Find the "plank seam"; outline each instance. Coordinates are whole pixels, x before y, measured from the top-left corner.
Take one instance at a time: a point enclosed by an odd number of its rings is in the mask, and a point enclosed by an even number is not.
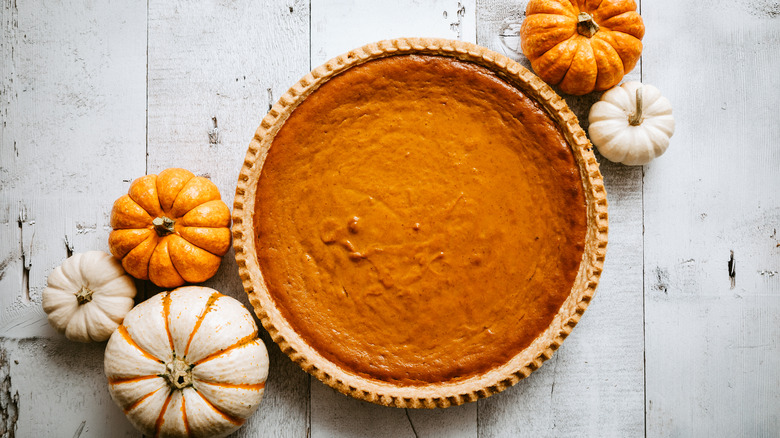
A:
[[[149,0],[147,0],[146,5],[146,67],[145,90],[146,97],[145,106],[145,155],[144,159],[145,167],[145,174],[148,174],[149,170],[149,92],[149,16]]]
[[[641,191],[642,227],[642,308],[643,356],[643,408],[644,416],[643,420],[644,426],[644,437],[647,438],[647,407],[648,403],[647,396],[647,376],[646,327],[646,294],[645,296],[646,283],[645,270],[646,272],[645,255],[645,213],[644,192],[645,166],[642,166]],[[643,57],[640,55],[639,64],[639,72],[640,82],[644,83],[643,70]],[[639,14],[642,15],[642,1],[639,0],[638,5]]]

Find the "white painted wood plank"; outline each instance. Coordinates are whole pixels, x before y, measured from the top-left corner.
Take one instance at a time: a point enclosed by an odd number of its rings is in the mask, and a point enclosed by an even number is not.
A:
[[[330,0],[313,0],[311,4],[311,46],[312,66],[320,65],[329,59],[353,48],[379,40],[404,36],[437,37],[476,42],[476,0],[464,1],[441,0],[426,2],[407,0],[388,3]],[[477,435],[476,422],[476,403],[445,410],[405,410],[383,407],[345,397],[312,378],[311,407],[312,437],[355,436],[417,436],[472,437]]]
[[[149,1],[148,171],[152,174],[169,167],[182,167],[209,178],[217,184],[224,199],[231,207],[239,171],[250,141],[262,118],[274,100],[309,70],[309,4],[304,0],[265,2],[246,0],[230,2],[161,1]],[[308,425],[309,376],[279,351],[263,330],[262,334],[270,355],[270,370],[264,398],[259,410],[234,436],[305,436]],[[232,250],[224,258],[218,275],[204,284],[238,299],[251,308],[241,285]]]
[[[0,435],[5,436],[71,436],[80,428],[83,436],[137,436],[110,399],[102,369],[104,344],[82,345],[68,341],[49,327],[39,301],[49,273],[72,252],[108,249],[108,215],[114,200],[127,190],[130,179],[145,170],[146,2],[98,2],[75,0],[62,3],[4,0],[1,4],[0,120],[0,317]]]
[[[579,324],[550,361],[514,388],[479,402],[479,433],[481,437],[540,436],[592,436],[615,437],[638,436],[644,434],[644,416],[642,226],[642,169],[627,167],[599,158],[609,201],[609,242],[604,271],[595,297]],[[512,35],[522,21],[527,1],[487,0],[479,3],[478,30],[478,43],[504,54],[530,68],[530,64],[518,48],[519,38]],[[598,92],[583,97],[563,96],[586,130],[588,109],[599,97]],[[627,75],[626,80],[639,80],[639,68]]]
[[[340,54],[369,43],[381,40],[402,37],[433,37],[464,40],[465,41],[476,42],[476,0],[433,0],[429,1],[405,0],[386,2],[351,0],[311,0],[311,66],[315,67]]]
[[[66,258],[68,251],[107,250],[107,215],[115,198],[128,189],[125,179],[144,169],[145,131],[145,5],[140,2],[96,5],[83,1],[52,5],[34,1],[19,2],[8,0],[2,2],[2,75],[0,146],[0,289],[0,336],[51,336],[55,333],[48,329],[39,301],[49,272]]]
[[[312,437],[372,437],[376,438],[415,437],[477,437],[475,404],[463,405],[446,409],[425,410],[389,408],[360,401],[337,392],[312,377]]]
[[[63,337],[49,339],[33,338],[14,340],[0,340],[0,419],[5,419],[3,413],[13,413],[17,421],[0,424],[0,437],[45,437],[54,436],[71,437],[139,437],[140,433],[125,419],[122,410],[115,405],[109,394],[103,370],[103,356],[105,343],[82,344],[69,341]],[[16,429],[12,430],[15,422]]]
[[[654,26],[648,28],[643,68],[645,82],[657,85],[673,104],[678,126],[667,153],[646,167],[644,191],[645,213],[645,274],[647,353],[647,436],[777,436],[780,426],[780,281],[780,249],[776,230],[780,229],[780,194],[776,189],[779,183],[780,151],[777,146],[780,133],[780,83],[778,49],[780,45],[780,8],[777,3],[758,0],[695,2],[661,0],[643,3],[643,17]],[[734,284],[728,274],[732,250],[735,266]]]

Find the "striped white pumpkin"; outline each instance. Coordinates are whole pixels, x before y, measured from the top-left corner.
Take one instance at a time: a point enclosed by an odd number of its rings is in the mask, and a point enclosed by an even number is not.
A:
[[[137,429],[151,437],[223,437],[238,429],[257,408],[261,400],[268,371],[268,355],[263,342],[258,338],[257,327],[252,316],[241,303],[212,289],[193,285],[161,293],[138,305],[127,314],[122,325],[115,330],[107,344],[104,365],[111,395]]]

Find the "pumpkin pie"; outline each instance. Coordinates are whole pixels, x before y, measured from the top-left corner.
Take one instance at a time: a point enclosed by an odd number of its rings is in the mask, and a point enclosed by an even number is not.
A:
[[[284,352],[305,370],[344,394],[379,404],[401,407],[447,407],[495,394],[527,376],[553,354],[578,321],[596,290],[606,251],[607,217],[606,193],[590,143],[566,103],[538,78],[510,59],[470,43],[438,39],[397,39],[364,46],[329,61],[297,82],[266,115],[250,145],[239,179],[234,206],[234,246],[242,282],[259,319]]]

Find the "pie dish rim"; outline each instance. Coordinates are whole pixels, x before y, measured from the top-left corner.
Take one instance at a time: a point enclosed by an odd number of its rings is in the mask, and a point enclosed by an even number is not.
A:
[[[233,211],[233,245],[239,273],[245,291],[260,321],[280,349],[304,370],[338,391],[355,398],[382,405],[406,408],[431,408],[458,405],[501,392],[529,375],[551,357],[579,320],[594,295],[602,271],[606,253],[608,225],[606,192],[592,146],[567,103],[543,81],[518,63],[486,48],[462,41],[431,38],[400,38],[371,43],[333,58],[304,76],[277,101],[265,116],[251,141],[238,178]],[[414,54],[449,56],[486,67],[539,103],[557,125],[570,146],[579,168],[586,200],[587,230],[582,260],[571,291],[549,325],[530,345],[506,363],[480,374],[452,382],[438,382],[426,385],[401,385],[365,377],[345,369],[328,360],[302,339],[282,315],[270,294],[257,261],[254,230],[255,198],[259,179],[266,156],[276,135],[296,107],[325,82],[350,68],[369,61],[390,56]]]

